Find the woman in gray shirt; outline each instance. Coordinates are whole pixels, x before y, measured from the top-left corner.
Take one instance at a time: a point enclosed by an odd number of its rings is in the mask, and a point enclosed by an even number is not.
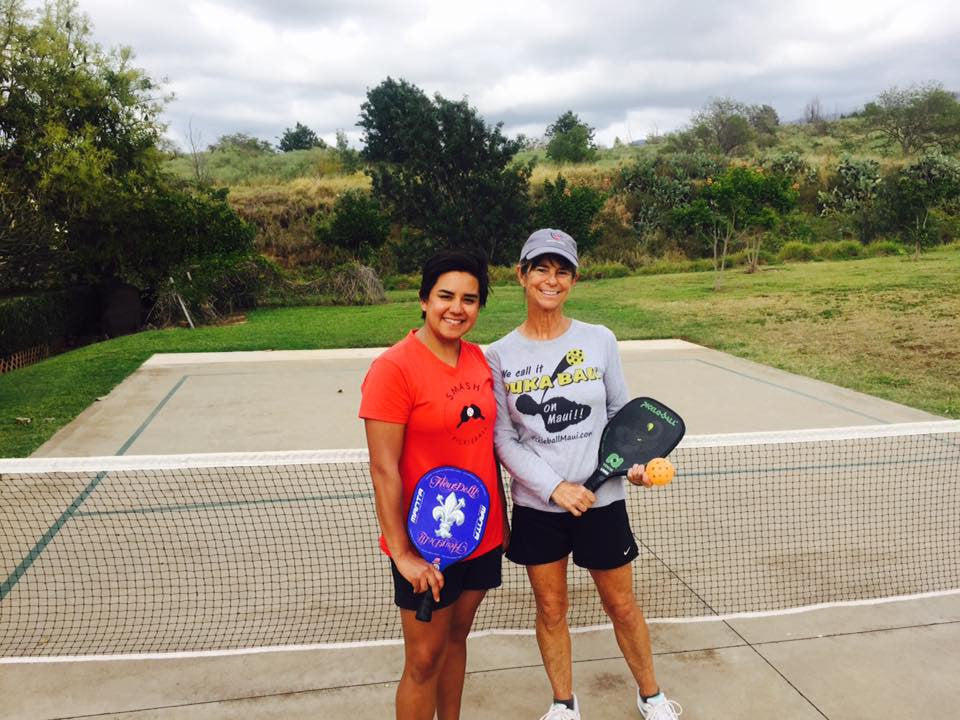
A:
[[[564,315],[564,305],[578,278],[577,242],[564,231],[544,228],[533,233],[522,248],[517,274],[527,303],[527,317],[520,326],[488,348],[487,357],[493,376],[497,407],[495,438],[497,454],[512,476],[511,491],[514,505],[508,558],[526,567],[537,605],[536,633],[545,669],[553,690],[553,702],[541,720],[581,720],[572,680],[571,640],[567,620],[567,565],[571,553],[575,564],[589,570],[614,629],[618,644],[638,685],[638,708],[646,720],[675,720],[680,707],[663,696],[655,678],[648,626],[634,596],[631,563],[638,554],[626,512],[623,480],[614,478],[593,493],[582,486],[595,468],[600,438],[605,424],[629,399],[614,334],[603,326],[584,323]],[[634,465],[626,478],[634,484],[650,486],[642,465]]]

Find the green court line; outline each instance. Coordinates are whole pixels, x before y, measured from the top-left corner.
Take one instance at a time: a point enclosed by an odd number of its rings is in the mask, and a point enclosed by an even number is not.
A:
[[[309,496],[302,497],[202,503],[194,503],[104,511],[80,511],[76,512],[76,517],[91,517],[136,514],[144,514],[216,509],[265,505],[277,505],[341,500],[350,500],[369,499],[373,497],[373,493],[352,493],[354,494]]]
[[[125,453],[146,429],[159,413],[165,405],[180,388],[190,376],[185,374],[158,404],[145,420],[115,454],[118,455],[124,455]]]
[[[109,474],[105,471],[98,474],[64,511],[8,576],[0,585],[0,602],[6,597],[62,528],[69,520],[79,512],[79,507],[97,487],[104,478]],[[152,421],[163,407],[179,389],[189,376],[184,375],[160,402],[135,432],[120,448],[116,455],[123,455]]]

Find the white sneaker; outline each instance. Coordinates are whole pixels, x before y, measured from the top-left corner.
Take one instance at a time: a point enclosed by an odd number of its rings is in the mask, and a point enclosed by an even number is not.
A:
[[[657,695],[650,698],[650,702],[644,703],[638,690],[637,701],[638,708],[644,720],[678,720],[678,716],[682,713],[682,707],[674,701],[667,699],[662,692]]]
[[[573,695],[574,708],[572,710],[562,703],[555,703],[550,706],[545,714],[539,720],[581,720],[578,702],[576,695]]]

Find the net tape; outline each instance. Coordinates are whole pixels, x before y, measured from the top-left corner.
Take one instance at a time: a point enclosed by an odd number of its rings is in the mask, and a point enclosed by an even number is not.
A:
[[[387,559],[377,549],[378,530],[365,450],[0,460],[0,658],[182,653],[258,648],[359,645],[400,639]],[[663,490],[628,490],[628,508],[641,554],[633,564],[637,597],[649,619],[712,617],[960,589],[960,421],[773,433],[690,436],[673,452],[678,478]],[[505,560],[503,586],[489,594],[478,612],[473,631],[530,631],[534,622],[534,605],[523,569]],[[570,627],[600,627],[607,622],[588,574],[570,564]]]

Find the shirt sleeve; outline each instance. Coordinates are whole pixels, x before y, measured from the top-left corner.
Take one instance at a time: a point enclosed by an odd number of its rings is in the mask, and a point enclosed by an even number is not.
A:
[[[607,366],[603,377],[605,386],[607,419],[612,418],[630,399],[629,392],[624,375],[618,346],[615,335],[608,329],[604,327],[606,339]]]
[[[523,485],[548,505],[553,492],[560,483],[564,481],[535,451],[521,442],[519,433],[511,421],[506,389],[504,384],[500,359],[495,349],[489,348],[487,352],[487,360],[491,370],[497,411],[494,433],[494,438],[497,455],[500,461],[509,471],[513,481]]]
[[[399,366],[393,361],[381,357],[374,360],[361,386],[362,395],[359,413],[360,418],[403,424],[407,425],[413,406],[413,400],[405,374]]]

